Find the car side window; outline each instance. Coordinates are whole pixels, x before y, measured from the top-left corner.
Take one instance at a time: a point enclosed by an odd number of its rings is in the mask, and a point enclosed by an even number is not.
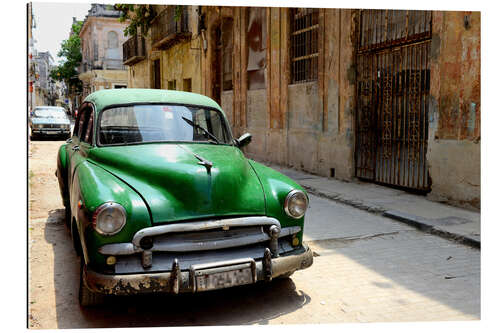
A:
[[[82,111],[82,118],[80,124],[80,128],[79,135],[80,141],[82,141],[86,142],[85,139],[87,132],[87,131],[89,120],[90,111],[88,107],[83,110]]]
[[[78,112],[78,114],[76,118],[74,127],[73,132],[73,136],[78,136],[80,125],[80,120],[82,119],[81,114],[81,112]]]
[[[78,130],[76,131],[75,129],[75,133],[80,139],[81,140],[83,135],[81,134],[85,133],[86,127],[85,128],[87,118],[86,117],[87,112],[87,108],[82,108],[84,109],[81,109],[78,115],[78,121],[77,119],[78,126]]]
[[[93,132],[93,126],[94,112],[92,112],[92,109],[88,108],[86,114],[88,115],[88,119],[86,132],[83,139],[81,140],[87,143],[92,144]]]

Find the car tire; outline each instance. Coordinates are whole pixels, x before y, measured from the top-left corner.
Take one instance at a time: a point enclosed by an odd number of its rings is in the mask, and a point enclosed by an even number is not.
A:
[[[81,307],[94,307],[103,304],[105,300],[105,295],[97,293],[95,293],[88,289],[83,280],[84,263],[82,257],[80,268],[80,281],[78,299],[79,297],[79,303]]]
[[[71,234],[71,236],[73,241],[73,245],[76,253],[79,257],[83,258],[83,253],[82,249],[79,235],[78,230],[76,225],[76,221],[71,224],[71,230],[70,228]]]
[[[65,224],[70,232],[71,230],[71,211],[69,207],[70,206],[65,206],[65,211],[64,220]]]

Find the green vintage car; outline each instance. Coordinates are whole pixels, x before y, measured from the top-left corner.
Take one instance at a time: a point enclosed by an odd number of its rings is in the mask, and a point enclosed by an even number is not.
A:
[[[152,292],[196,292],[254,283],[258,281],[290,276],[294,271],[309,267],[313,260],[311,250],[302,242],[305,212],[308,205],[307,193],[291,179],[261,164],[246,158],[240,148],[250,142],[251,137],[248,133],[237,139],[233,139],[228,122],[220,106],[208,97],[188,92],[147,89],[98,90],[88,96],[80,108],[72,137],[59,148],[56,173],[75,249],[82,258],[79,299],[82,306],[89,306],[101,302],[105,294],[132,294]]]

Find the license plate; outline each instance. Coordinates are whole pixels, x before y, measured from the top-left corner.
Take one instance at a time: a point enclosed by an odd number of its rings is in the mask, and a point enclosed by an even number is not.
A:
[[[59,134],[59,132],[53,131],[47,131],[43,133],[53,135]]]
[[[219,289],[242,285],[250,284],[254,282],[252,269],[250,263],[245,265],[236,265],[234,268],[225,266],[224,271],[214,271],[214,269],[201,270],[195,272],[196,289],[199,291],[203,291]]]

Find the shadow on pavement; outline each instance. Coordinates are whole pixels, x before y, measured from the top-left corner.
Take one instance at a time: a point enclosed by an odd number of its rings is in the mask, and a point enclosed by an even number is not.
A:
[[[161,294],[121,297],[109,297],[102,307],[83,309],[78,304],[79,270],[79,260],[72,246],[70,234],[64,223],[64,209],[51,211],[45,230],[45,240],[52,245],[54,258],[54,283],[56,299],[57,328],[145,327],[225,325],[266,324],[272,319],[297,310],[310,302],[310,298],[303,290],[297,290],[292,279],[275,280],[270,283],[264,283],[196,294],[183,294],[177,295]]]

